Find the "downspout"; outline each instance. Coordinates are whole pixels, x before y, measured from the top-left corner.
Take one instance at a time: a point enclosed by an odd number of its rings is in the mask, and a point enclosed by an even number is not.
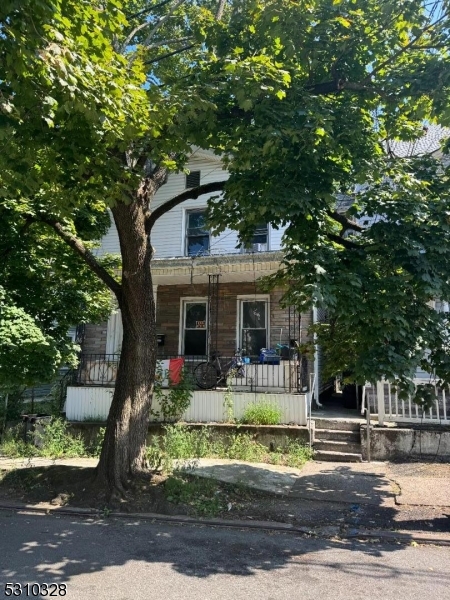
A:
[[[319,348],[317,342],[317,335],[314,331],[313,339],[314,345],[314,365],[315,379],[316,383],[313,396],[316,404],[318,408],[322,408],[322,405],[319,401],[320,376],[319,375]],[[315,325],[318,321],[317,309],[315,305],[313,307],[313,324]]]

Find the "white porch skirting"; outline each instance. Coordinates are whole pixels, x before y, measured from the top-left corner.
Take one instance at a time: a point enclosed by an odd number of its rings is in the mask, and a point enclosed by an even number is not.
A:
[[[106,421],[114,391],[114,387],[79,387],[69,386],[67,390],[66,411],[66,418],[70,421]],[[307,394],[270,393],[234,392],[233,397],[233,407],[235,419],[241,419],[248,404],[258,402],[268,402],[278,405],[282,412],[281,424],[307,425],[307,412],[308,398]],[[187,422],[227,422],[228,412],[224,405],[224,391],[194,391],[190,406],[181,419]],[[154,410],[158,410],[158,406],[154,405]]]

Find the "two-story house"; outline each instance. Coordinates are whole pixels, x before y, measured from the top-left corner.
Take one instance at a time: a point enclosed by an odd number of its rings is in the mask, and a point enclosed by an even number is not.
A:
[[[168,212],[158,220],[151,237],[155,252],[152,268],[156,306],[159,357],[165,360],[181,356],[191,373],[215,351],[220,354],[220,368],[226,370],[238,348],[243,352],[245,366],[239,377],[233,379],[233,390],[243,393],[268,393],[281,395],[304,394],[311,389],[314,363],[298,356],[297,345],[307,341],[314,312],[299,314],[294,307],[283,308],[280,303],[284,290],[276,289],[268,293],[260,290],[259,279],[278,270],[282,256],[282,229],[275,229],[268,223],[261,223],[255,230],[250,245],[243,247],[236,232],[228,229],[215,237],[206,225],[207,194],[196,199],[187,201]],[[121,312],[116,310],[107,323],[86,326],[82,348],[82,362],[78,375],[78,383],[84,386],[113,386],[122,337]],[[195,149],[187,165],[187,173],[172,174],[158,192],[153,202],[153,209],[187,189],[211,182],[228,179],[219,157],[208,151]],[[119,253],[119,241],[116,229],[113,223],[97,253]],[[277,350],[279,357],[261,358],[261,349]],[[285,422],[297,420],[286,413]]]

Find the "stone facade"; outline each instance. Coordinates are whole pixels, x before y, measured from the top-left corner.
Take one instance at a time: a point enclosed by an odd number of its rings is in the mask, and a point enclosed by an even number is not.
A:
[[[107,328],[107,322],[99,324],[88,324],[86,325],[82,351],[85,354],[105,354],[106,350]]]
[[[273,348],[277,343],[288,344],[291,338],[304,343],[308,338],[307,331],[312,322],[312,313],[304,313],[300,316],[280,306],[280,301],[284,291],[280,289],[274,290],[268,294],[264,294],[254,282],[240,282],[238,283],[219,283],[218,318],[218,351],[224,356],[232,356],[238,345],[237,337],[238,333],[238,296],[256,297],[262,294],[269,296],[269,308],[270,344]],[[191,285],[176,285],[158,286],[157,293],[157,332],[165,336],[165,345],[159,349],[161,353],[168,356],[179,354],[180,340],[181,304],[183,298],[193,297],[208,299],[208,284],[193,284]],[[88,354],[102,354],[106,353],[107,323],[103,323],[99,325],[86,325],[83,353]]]
[[[208,284],[158,286],[157,295],[157,332],[165,335],[165,344],[162,352],[167,355],[175,355],[179,353],[180,344],[181,303],[183,298],[193,297],[206,299],[208,295]],[[251,299],[254,294],[256,300],[260,294],[264,294],[254,283],[239,282],[239,283],[219,283],[218,318],[218,351],[224,356],[232,356],[239,344],[238,338],[238,296],[247,296]],[[278,343],[289,344],[289,340],[295,338],[306,341],[307,330],[312,320],[312,314],[308,313],[295,317],[292,310],[290,319],[288,309],[282,308],[279,303],[283,293],[282,290],[274,290],[269,295],[269,309],[270,345],[274,346]]]

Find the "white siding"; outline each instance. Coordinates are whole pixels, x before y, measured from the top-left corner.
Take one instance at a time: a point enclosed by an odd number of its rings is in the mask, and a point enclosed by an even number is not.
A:
[[[76,387],[68,386],[65,406],[66,418],[70,421],[82,421],[86,420],[99,421],[106,420],[111,405],[114,388],[96,387]]]
[[[269,240],[269,245],[270,245],[269,249],[272,251],[276,250],[280,250],[282,246],[282,238],[286,229],[286,225],[277,229],[270,227]]]
[[[69,421],[106,420],[112,400],[113,388],[91,387],[71,387],[67,387],[66,416]],[[233,399],[234,418],[238,419],[242,418],[245,408],[248,404],[260,401],[270,402],[279,406],[282,412],[281,423],[286,424],[307,425],[307,396],[303,394],[271,394],[235,393]],[[227,422],[227,412],[224,405],[224,392],[214,391],[194,391],[190,406],[182,417],[185,422]],[[158,410],[158,406],[154,404],[153,409]]]
[[[189,200],[170,211],[159,219],[152,232],[151,242],[155,249],[155,258],[163,258],[184,256],[185,214],[187,210],[206,207],[208,198],[218,194],[217,192],[212,194],[206,194],[195,200]],[[228,173],[222,169],[221,164],[212,160],[194,157],[188,163],[187,167],[191,171],[200,171],[201,177],[200,184],[205,184],[228,179]],[[183,192],[186,188],[185,183],[186,177],[183,172],[169,176],[168,181],[157,193],[152,206],[157,207],[169,199]],[[211,239],[211,248],[218,253],[233,252],[237,239],[235,234],[228,235],[225,231],[220,237]]]
[[[155,249],[155,258],[167,258],[185,256],[185,215],[187,210],[206,207],[208,198],[216,195],[219,193],[211,193],[194,200],[189,200],[175,208],[160,218],[153,229],[151,241]],[[191,171],[201,171],[201,185],[228,179],[228,172],[222,169],[221,164],[213,159],[194,156],[188,163],[187,168]],[[186,177],[184,173],[170,175],[166,184],[157,192],[153,204],[154,208],[184,191]],[[219,255],[238,252],[238,237],[237,232],[227,229],[218,236],[211,238],[210,249],[211,254]],[[103,238],[100,248],[96,251],[100,255],[107,253],[120,253],[120,247],[117,231],[113,222],[108,234]],[[281,246],[281,239],[285,229],[284,227],[278,230],[271,228],[269,235],[269,250],[279,250]]]
[[[110,213],[111,222],[111,226],[108,232],[101,241],[100,247],[93,252],[101,257],[105,254],[120,254],[120,246],[118,234],[115,224],[112,217],[112,214]]]

